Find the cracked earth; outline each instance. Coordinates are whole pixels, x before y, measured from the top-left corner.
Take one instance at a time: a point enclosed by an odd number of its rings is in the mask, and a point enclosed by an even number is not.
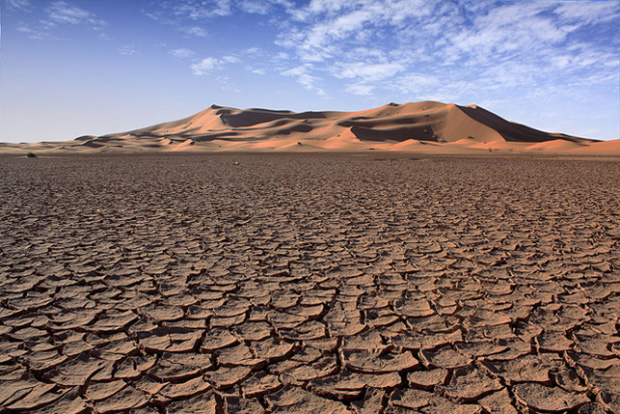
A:
[[[13,413],[331,413],[620,413],[620,163],[588,160],[415,157],[377,154],[356,155],[252,155],[84,156],[30,159],[2,157],[0,165],[0,412]]]

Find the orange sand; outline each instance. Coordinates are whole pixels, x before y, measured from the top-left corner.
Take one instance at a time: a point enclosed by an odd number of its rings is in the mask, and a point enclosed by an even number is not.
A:
[[[360,112],[309,112],[299,113],[261,109],[240,109],[214,106],[182,120],[164,123],[123,133],[110,134],[98,137],[84,136],[72,141],[34,144],[0,144],[0,153],[23,153],[28,150],[37,153],[90,153],[95,152],[118,153],[156,152],[223,152],[227,151],[262,152],[308,152],[380,150],[385,151],[402,151],[431,154],[472,154],[489,152],[510,153],[533,153],[579,155],[620,155],[620,141],[604,142],[536,130],[520,124],[509,122],[482,108],[475,106],[461,106],[430,101],[416,103],[392,104]]]

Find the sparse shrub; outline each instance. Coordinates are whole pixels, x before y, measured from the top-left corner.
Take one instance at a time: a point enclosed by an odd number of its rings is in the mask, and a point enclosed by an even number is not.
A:
[[[26,155],[27,158],[35,158],[37,157],[36,154],[35,154],[32,152],[28,152]]]

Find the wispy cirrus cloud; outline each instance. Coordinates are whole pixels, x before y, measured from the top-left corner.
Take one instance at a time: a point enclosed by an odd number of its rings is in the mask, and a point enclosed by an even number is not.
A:
[[[197,76],[205,75],[222,68],[224,61],[220,59],[213,57],[206,57],[190,66],[193,74]]]
[[[204,38],[208,37],[208,31],[203,28],[199,26],[183,26],[178,28],[179,31],[191,37],[197,37]]]
[[[345,78],[354,79],[365,82],[369,82],[383,80],[391,77],[405,70],[406,68],[404,64],[396,62],[390,63],[376,63],[360,62],[347,63],[339,62],[334,65],[334,76],[341,78]]]
[[[359,83],[360,84],[351,84],[346,87],[345,90],[350,93],[356,95],[362,96],[366,96],[371,95],[375,87],[371,85]]]
[[[399,77],[395,82],[390,83],[389,88],[390,88],[403,94],[409,94],[418,93],[421,91],[426,91],[425,93],[438,89],[442,84],[436,75],[411,72]]]
[[[313,65],[309,63],[304,64],[281,72],[281,75],[295,77],[298,83],[302,85],[305,89],[316,92],[320,96],[326,97],[327,95],[324,89],[317,85],[321,80],[321,78],[315,75],[311,74],[313,67]]]
[[[305,6],[290,10],[291,22],[290,27],[281,32],[275,43],[291,52],[301,61],[315,63],[305,73],[311,76],[347,78],[357,81],[346,89],[355,94],[367,94],[374,88],[398,88],[413,93],[426,94],[443,82],[447,89],[465,79],[487,89],[527,87],[536,88],[546,87],[560,78],[578,80],[584,70],[601,74],[596,78],[601,80],[617,77],[618,69],[617,48],[620,43],[617,34],[606,47],[589,32],[601,24],[618,18],[620,11],[619,1],[585,2],[532,1],[527,2],[484,1],[441,2],[422,0],[353,0],[346,2],[331,0],[312,0]],[[403,87],[402,79],[422,72],[435,73],[433,81],[412,82]],[[373,54],[356,54],[351,51],[365,49]]]
[[[32,5],[31,4],[30,0],[6,0],[5,3],[8,8],[14,10],[25,10],[27,11],[31,10]]]
[[[168,51],[169,54],[176,58],[183,59],[188,59],[193,58],[196,54],[193,50],[186,48],[178,48],[176,49],[172,49]]]
[[[603,22],[613,21],[618,19],[618,3],[615,1],[565,1],[559,3],[554,12],[560,17],[573,24],[584,25]]]
[[[232,0],[213,0],[209,1],[193,0],[185,0],[181,1],[164,2],[164,6],[170,8],[174,14],[181,16],[185,16],[193,20],[219,16],[229,16],[232,12]]]
[[[15,29],[19,32],[27,34],[31,39],[40,40],[46,39],[48,35],[48,31],[37,28],[30,27],[23,23],[22,23]]]
[[[211,0],[207,1],[201,0],[167,0],[158,2],[158,10],[147,13],[150,17],[164,21],[176,18],[187,19],[196,21],[221,17],[229,16],[236,12],[241,12],[255,14],[265,15],[271,12],[277,7],[283,7],[289,9],[293,7],[295,3],[291,0]]]
[[[403,64],[396,62],[391,63],[387,62],[381,63],[363,62],[360,61],[351,63],[337,62],[332,69],[336,78],[344,79],[348,79],[354,82],[346,86],[345,90],[350,93],[357,95],[371,95],[374,89],[378,87],[380,81],[392,78],[397,74],[402,72],[407,68]]]
[[[125,56],[132,56],[136,55],[137,52],[135,46],[133,45],[124,45],[118,49],[119,54]]]
[[[293,77],[306,89],[325,97],[330,83],[345,81],[344,90],[355,95],[369,95],[379,91],[396,91],[415,96],[429,96],[436,92],[438,96],[467,97],[467,90],[494,91],[505,88],[534,90],[544,88],[557,91],[553,86],[561,82],[578,84],[587,71],[588,79],[601,84],[611,82],[618,78],[617,50],[620,45],[618,35],[610,34],[610,23],[620,16],[619,0],[599,1],[564,1],[534,0],[526,2],[513,2],[494,0],[477,1],[395,0],[311,0],[303,2],[288,0],[177,0],[159,2],[158,19],[167,19],[189,36],[200,37],[207,35],[200,28],[216,19],[241,13],[249,13],[271,19],[277,16],[278,25],[273,43],[278,55],[287,56],[283,60],[270,55],[258,56],[237,51],[236,56],[248,71],[262,74],[268,72]],[[272,59],[271,66],[263,64],[266,59]],[[230,65],[220,57],[214,57]]]
[[[418,18],[428,16],[433,10],[432,3],[420,0],[353,0],[345,2],[332,0],[313,0],[304,7],[287,10],[292,17],[293,30],[283,31],[276,42],[282,46],[296,49],[298,56],[304,60],[313,61],[322,61],[334,58],[338,58],[341,53],[352,46],[365,46],[387,38],[387,34],[391,37],[393,33],[385,32],[385,29],[401,28],[406,25],[408,19],[414,17]]]
[[[289,9],[294,7],[294,2],[290,0],[238,0],[237,5],[243,12],[249,13],[265,15],[273,11],[275,7],[281,6]]]
[[[205,75],[209,74],[217,70],[221,70],[228,64],[236,64],[240,62],[240,60],[237,56],[227,55],[220,58],[212,57],[213,56],[206,57],[201,60],[194,62],[190,67],[194,75],[198,76]],[[183,54],[186,51],[182,51]]]
[[[31,38],[40,40],[48,38],[54,30],[60,26],[65,26],[69,25],[78,26],[82,26],[91,30],[100,32],[109,24],[104,20],[99,18],[93,13],[87,10],[65,1],[53,1],[49,6],[44,9],[45,17],[39,20],[35,23],[20,23],[16,29],[20,32],[28,34]],[[20,9],[27,12],[33,11],[33,6],[29,0],[9,0],[8,6],[13,9]]]
[[[97,18],[96,15],[86,10],[74,5],[70,4],[65,1],[55,1],[48,8],[48,17],[47,24],[62,24],[85,25],[95,30],[99,30],[108,24],[106,21]]]

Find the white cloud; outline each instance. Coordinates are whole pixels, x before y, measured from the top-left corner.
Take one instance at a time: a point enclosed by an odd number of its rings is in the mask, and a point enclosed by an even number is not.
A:
[[[51,25],[60,24],[87,25],[96,30],[100,29],[107,24],[104,20],[98,19],[96,17],[93,13],[79,7],[71,5],[64,1],[57,1],[52,3],[50,7],[47,9],[49,20],[46,22]]]
[[[206,18],[226,16],[230,15],[232,12],[230,0],[212,0],[208,1],[196,0],[176,0],[170,5],[165,3],[165,5],[170,7],[175,15],[186,17],[192,20],[196,20]]]
[[[376,89],[372,86],[367,84],[351,84],[346,87],[345,90],[350,93],[357,95],[366,96],[371,95],[373,90]]]
[[[227,65],[242,63],[239,57],[232,55],[226,55],[221,57],[212,57],[214,56],[207,57],[190,65],[193,74],[197,76],[205,75],[213,72],[217,70],[222,70]],[[172,55],[179,58],[190,58],[194,56],[194,52],[188,49],[175,49],[168,52]],[[223,79],[229,79],[225,77],[220,77]]]
[[[263,51],[261,48],[257,47],[250,47],[252,48],[245,49],[243,52],[243,53],[252,55],[256,55],[262,53]]]
[[[182,59],[186,59],[191,58],[195,56],[195,52],[189,49],[185,48],[180,48],[176,49],[173,49],[168,51],[168,53],[176,58]]]
[[[98,38],[106,38],[103,29],[108,23],[104,20],[100,19],[93,13],[85,9],[76,6],[64,1],[54,1],[46,8],[42,9],[45,18],[29,21],[28,23],[20,22],[16,29],[19,32],[27,34],[30,38],[39,40],[48,39],[53,31],[64,25],[83,26],[95,31],[99,32]],[[32,12],[34,7],[30,0],[7,0],[7,8],[13,11]]]
[[[194,75],[198,76],[207,74],[213,71],[213,70],[221,68],[223,62],[219,59],[212,57],[208,57],[203,59],[199,62],[191,65],[191,69]]]
[[[237,0],[235,4],[240,10],[246,13],[260,14],[265,15],[274,11],[275,8],[279,6],[289,9],[293,8],[295,5],[292,0]]]
[[[314,16],[318,14],[325,13],[333,14],[340,11],[346,7],[347,3],[339,0],[311,0],[309,4],[306,7],[294,10],[292,12],[293,17],[297,20],[301,21],[305,21],[310,20]]]
[[[205,36],[210,23],[219,17],[245,13],[256,14],[259,24],[270,23],[276,31],[275,50],[268,47],[229,51],[230,55],[207,58],[192,65],[193,74],[204,74],[242,61],[247,71],[259,74],[273,72],[292,77],[306,89],[325,96],[327,87],[347,79],[343,90],[354,95],[377,95],[382,92],[403,94],[394,98],[415,99],[421,96],[437,96],[452,97],[451,101],[501,91],[560,91],[559,85],[581,85],[580,79],[589,79],[597,85],[607,84],[618,76],[618,36],[610,34],[610,21],[620,15],[619,0],[599,1],[567,1],[545,0],[518,1],[472,0],[446,1],[422,0],[308,0],[303,2],[288,0],[177,0],[161,2],[158,19],[194,36]],[[195,55],[169,52],[180,58],[191,58]],[[601,35],[610,40],[606,42],[597,39]]]
[[[281,75],[288,76],[292,76],[297,78],[297,82],[302,85],[305,89],[310,90],[316,92],[319,96],[326,97],[327,93],[322,88],[316,85],[321,81],[321,78],[317,76],[309,74],[313,68],[312,64],[307,63],[302,65],[289,69],[285,71],[281,72]]]
[[[298,47],[298,53],[301,58],[308,61],[322,61],[337,55],[338,50],[337,43],[342,40],[348,38],[349,41],[357,39],[361,40],[368,37],[365,31],[360,27],[371,17],[368,12],[360,10],[322,22],[316,24],[304,33],[293,33],[291,41]]]
[[[202,27],[196,26],[190,26],[188,27],[179,27],[179,29],[178,30],[189,36],[205,38],[208,37],[208,32],[204,29]]]
[[[347,60],[356,61],[362,61],[366,62],[370,61],[382,63],[388,62],[390,59],[385,51],[380,49],[365,46],[361,47],[356,47],[345,51],[345,55]]]
[[[87,11],[78,7],[73,6],[69,6],[65,1],[59,1],[52,4],[49,9],[49,18],[55,22],[59,23],[78,24],[82,23],[90,18],[91,14]]]
[[[9,9],[30,11],[31,9],[31,5],[30,0],[7,0],[6,3]]]
[[[314,91],[318,95],[323,97],[327,97],[327,94],[323,88],[317,86],[317,84],[321,79],[315,76],[307,74],[303,74],[298,77],[297,82],[302,85],[308,90]]]
[[[564,1],[559,2],[555,11],[559,16],[574,23],[581,24],[588,24],[596,22],[604,22],[617,20],[620,12],[617,1]]]
[[[282,72],[281,74],[285,76],[299,76],[306,73],[310,70],[312,69],[312,65],[308,64],[304,64],[287,70]]]
[[[143,13],[151,18],[163,24],[180,25],[186,24],[188,20],[192,22],[210,20],[222,17],[230,16],[237,12],[242,12],[251,14],[268,15],[276,10],[276,8],[283,8],[286,10],[294,9],[295,5],[293,0],[176,0],[172,1],[164,1],[152,2],[157,4],[156,8]]]
[[[135,46],[133,45],[125,45],[118,49],[119,53],[120,54],[126,56],[132,56],[136,54]]]
[[[414,94],[417,96],[430,93],[439,87],[440,83],[439,79],[435,76],[427,74],[415,73],[408,73],[399,77],[396,82],[392,83],[390,87],[403,93],[408,94]]]
[[[262,14],[262,15],[266,14],[271,10],[271,6],[270,2],[263,0],[243,0],[239,2],[240,8],[244,11],[248,13]]]
[[[239,63],[240,61],[241,60],[237,57],[228,55],[229,56],[226,56],[222,57],[222,60],[227,63]]]
[[[312,0],[307,6],[289,11],[294,20],[301,22],[287,33],[282,34],[277,42],[283,46],[296,48],[299,56],[303,59],[309,61],[321,61],[336,57],[353,44],[364,45],[378,41],[378,38],[389,33],[383,33],[385,29],[402,29],[410,18],[419,18],[428,16],[435,7],[435,2],[420,0],[351,0],[346,2],[337,0]]]
[[[351,63],[337,63],[334,69],[334,76],[341,78],[356,78],[368,82],[382,80],[393,76],[396,74],[405,70],[405,66],[400,63],[377,63],[377,64],[362,62],[355,62]]]
[[[288,75],[312,77],[304,83],[312,84],[320,77],[355,79],[357,83],[347,86],[346,91],[357,94],[367,94],[381,88],[409,93],[429,94],[440,88],[446,95],[465,96],[479,92],[515,88],[531,89],[550,88],[562,78],[576,83],[586,69],[591,73],[587,76],[600,84],[614,77],[618,70],[617,56],[618,38],[607,45],[594,39],[590,33],[582,31],[619,16],[619,1],[540,1],[516,2],[476,1],[440,2],[428,0],[311,0],[307,5],[287,10],[292,19],[276,40],[276,44],[289,51],[293,61],[309,63],[286,71]]]
[[[548,2],[515,2],[502,7],[489,7],[486,13],[481,13],[474,18],[471,26],[451,36],[447,42],[447,50],[460,58],[464,58],[486,63],[491,60],[495,60],[505,54],[511,55],[525,53],[531,54],[548,45],[557,44],[565,40],[567,36],[573,28],[563,26],[549,16]]]
[[[45,39],[48,35],[48,34],[45,30],[35,29],[26,26],[22,24],[16,28],[17,31],[23,33],[27,34],[31,39],[40,40]]]

